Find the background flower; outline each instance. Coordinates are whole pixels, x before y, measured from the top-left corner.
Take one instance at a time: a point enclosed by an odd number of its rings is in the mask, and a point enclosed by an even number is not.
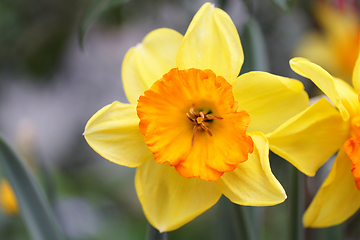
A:
[[[358,11],[354,6],[356,4],[349,1],[339,1],[338,5],[335,3],[323,1],[315,1],[312,11],[317,24],[318,24],[319,30],[310,30],[300,41],[298,46],[292,56],[300,57],[304,57],[320,65],[333,75],[341,78],[351,83],[352,72],[357,58],[357,54],[359,50],[360,22]]]
[[[3,179],[2,178],[0,185],[0,205],[3,212],[10,215],[19,213],[18,212],[18,210],[17,201],[15,195],[10,185],[7,180]]]
[[[333,166],[328,176],[318,191],[312,202],[304,215],[303,221],[305,226],[312,227],[326,227],[335,225],[343,222],[352,216],[360,207],[360,192],[357,186],[356,179],[357,175],[354,169],[357,165],[357,159],[354,159],[352,155],[358,156],[359,152],[355,149],[349,146],[349,140],[358,139],[358,126],[357,119],[359,115],[360,105],[358,98],[359,74],[359,59],[356,63],[353,74],[353,83],[355,89],[343,81],[335,78],[319,66],[305,59],[299,58],[295,58],[290,61],[291,68],[299,74],[312,80],[329,98],[335,106],[339,109],[338,116],[341,116],[341,121],[327,120],[327,124],[333,125],[325,131],[321,131],[321,138],[326,138],[326,142],[330,139],[334,139],[338,144],[332,146],[337,147],[338,153]],[[303,151],[318,151],[327,145],[315,144]],[[297,134],[307,134],[307,138],[312,138],[316,133],[307,133],[304,131]],[[354,148],[358,145],[355,143]]]

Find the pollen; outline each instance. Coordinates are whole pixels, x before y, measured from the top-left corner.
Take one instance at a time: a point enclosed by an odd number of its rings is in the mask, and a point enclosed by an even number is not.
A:
[[[234,99],[231,86],[222,76],[217,76],[210,70],[191,69],[181,70],[175,68],[170,71],[152,85],[153,86],[138,99],[137,114],[140,119],[139,128],[145,138],[145,142],[154,155],[155,161],[160,164],[167,162],[176,169],[179,174],[187,178],[196,177],[209,181],[214,181],[220,178],[224,172],[232,171],[242,162],[246,161],[253,150],[253,142],[250,136],[246,133],[250,120],[249,114],[244,110],[238,108],[238,104]]]

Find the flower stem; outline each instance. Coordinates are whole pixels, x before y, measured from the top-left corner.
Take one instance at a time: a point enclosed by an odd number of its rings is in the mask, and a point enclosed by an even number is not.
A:
[[[251,217],[252,211],[249,210],[255,210],[248,207],[240,206],[231,202],[230,200],[223,196],[220,200],[220,204],[218,221],[219,225],[219,235],[217,239],[226,240],[254,240],[260,238],[256,238],[255,232],[258,222],[256,225]]]
[[[169,240],[169,233],[167,232],[161,233],[150,224],[149,223],[148,228],[146,240]]]
[[[340,240],[344,239],[344,224],[342,224],[331,227],[319,229],[316,229],[317,231],[315,235],[316,239],[323,240]],[[356,239],[355,237],[354,239]]]
[[[242,237],[241,239],[250,240],[255,240],[255,231],[254,224],[251,217],[250,212],[250,207],[241,206],[237,206],[236,210],[238,210],[236,212],[239,224],[239,226]]]
[[[302,223],[302,217],[304,210],[304,175],[300,172],[294,167],[291,167],[291,172],[290,176],[291,180],[291,187],[289,199],[290,203],[290,218],[289,239],[294,240],[304,240],[304,229]]]

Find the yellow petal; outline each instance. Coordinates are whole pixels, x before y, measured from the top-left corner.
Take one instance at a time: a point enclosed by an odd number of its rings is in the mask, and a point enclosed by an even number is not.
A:
[[[286,195],[284,189],[272,173],[270,167],[268,155],[269,149],[268,141],[262,133],[254,132],[250,134],[254,142],[255,147],[253,153],[249,155],[249,159],[245,163],[240,163],[234,171],[225,173],[223,175],[220,179],[215,182],[216,186],[220,189],[225,196],[229,198],[232,202],[243,205],[256,206],[265,206],[274,205],[282,202],[286,199]]]
[[[335,88],[336,86],[337,91],[339,94],[341,101],[343,105],[347,110],[351,117],[352,116],[359,112],[360,106],[359,100],[358,99],[358,95],[355,91],[354,88],[344,81],[340,79],[334,78]]]
[[[303,217],[303,223],[305,227],[328,227],[342,223],[354,214],[360,207],[360,191],[357,189],[351,169],[352,162],[347,156],[343,149],[341,149],[328,176],[322,185],[308,208]]]
[[[172,68],[176,67],[176,55],[183,37],[181,34],[171,29],[161,28],[163,29],[158,29],[151,32],[145,37],[141,43],[129,49],[124,58],[122,68],[122,76],[124,89],[127,97],[130,103],[136,103],[139,96],[149,89],[154,82],[159,79]]]
[[[352,81],[354,88],[358,94],[359,92],[360,94],[360,52],[359,50],[359,54],[357,59],[353,70]],[[360,46],[360,43],[359,44]]]
[[[266,134],[274,130],[284,122],[306,108],[308,105],[308,97],[301,82],[293,79],[286,78],[263,72],[251,72],[241,75],[233,85],[233,91],[235,99],[239,104],[239,109],[243,109],[249,113],[251,119],[248,132],[255,131],[259,131]]]
[[[341,147],[349,135],[349,122],[344,122],[339,112],[326,100],[322,98],[317,102],[282,125],[272,133],[267,135],[270,145],[270,149],[275,153],[287,160],[305,174],[310,176],[314,176],[319,167]]]
[[[152,153],[147,147],[144,141],[144,137],[141,133],[138,126],[139,120],[136,114],[136,105],[126,104],[118,102],[114,102],[104,107],[92,116],[86,125],[84,135],[87,142],[95,151],[105,158],[117,164],[132,167],[137,167],[145,161],[152,157]]]
[[[344,120],[349,120],[349,114],[342,102],[338,91],[335,86],[334,78],[325,70],[316,64],[313,63],[306,59],[302,58],[294,58],[290,60],[290,65],[293,70],[300,75],[304,77],[308,78],[314,82],[329,98],[340,111]]]
[[[244,59],[243,52],[238,33],[230,17],[223,10],[216,8],[211,3],[205,3],[196,14],[190,24],[179,49],[177,57],[177,66],[181,69],[193,68],[204,69],[211,69],[217,76],[221,76],[230,82],[238,76]]]
[[[137,169],[135,180],[135,184],[137,193],[145,214],[150,223],[161,232],[170,231],[175,230],[193,219],[208,209],[216,203],[220,197],[221,193],[212,181],[205,181],[198,178],[186,178],[182,176],[172,167],[167,164],[159,164],[153,159],[146,162]]]

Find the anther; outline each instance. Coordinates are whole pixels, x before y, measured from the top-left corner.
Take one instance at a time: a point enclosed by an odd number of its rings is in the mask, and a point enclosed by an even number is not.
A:
[[[191,113],[186,113],[187,118],[193,123],[194,123],[192,140],[191,141],[191,146],[193,146],[193,145],[195,134],[198,128],[202,128],[209,136],[212,136],[212,134],[210,130],[205,124],[206,121],[209,120],[220,119],[224,119],[221,117],[213,116],[209,114],[204,114],[201,110],[199,113],[195,112],[194,108],[194,104],[193,104],[189,111]]]

